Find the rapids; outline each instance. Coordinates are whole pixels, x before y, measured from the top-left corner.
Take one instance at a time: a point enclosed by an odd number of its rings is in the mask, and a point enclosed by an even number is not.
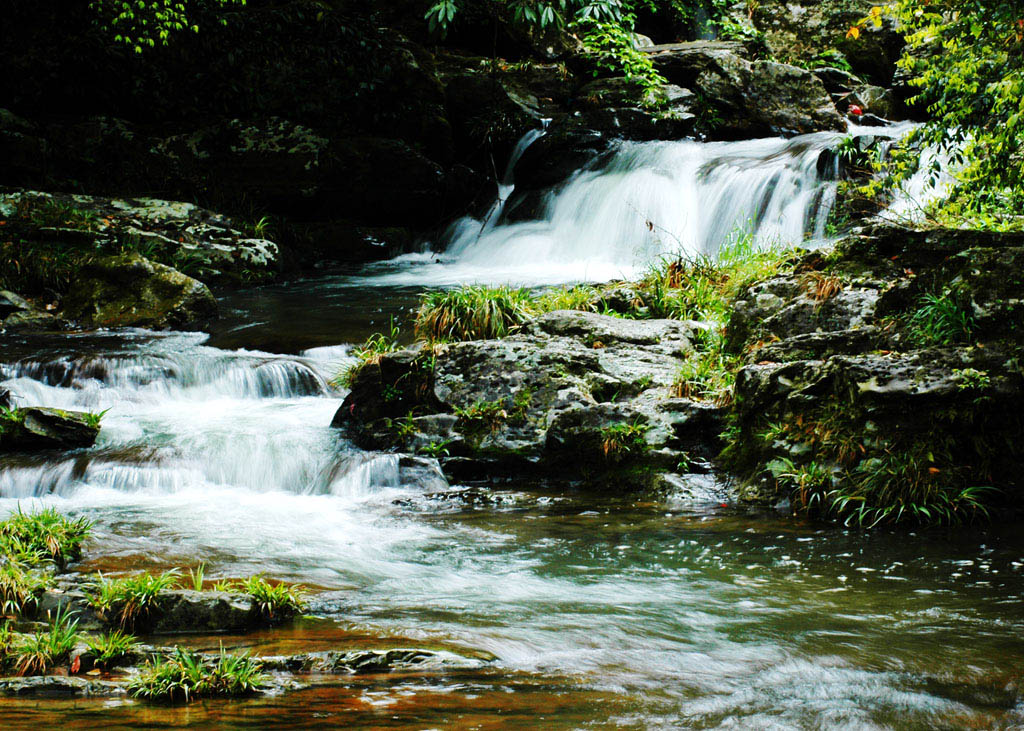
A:
[[[625,145],[600,169],[584,170],[549,200],[542,222],[498,224],[454,237],[442,264],[400,261],[356,275],[330,276],[223,295],[224,321],[213,334],[132,331],[3,340],[0,381],[20,403],[107,412],[96,447],[65,455],[0,460],[0,511],[42,503],[95,521],[94,537],[85,547],[84,571],[157,570],[206,562],[212,579],[257,573],[314,587],[313,614],[292,628],[242,637],[191,639],[190,644],[252,649],[256,654],[357,646],[428,646],[495,658],[481,669],[439,669],[366,677],[271,698],[158,709],[129,702],[0,700],[0,722],[48,727],[211,724],[239,727],[337,725],[422,728],[740,727],[745,728],[1011,727],[1024,723],[1019,687],[1024,659],[1024,539],[1017,531],[992,528],[868,534],[739,512],[730,506],[569,491],[513,479],[437,495],[403,481],[394,455],[362,453],[328,426],[344,394],[328,384],[366,333],[407,312],[416,291],[394,285],[496,276],[531,283],[622,274],[677,245],[710,252],[739,221],[753,217],[758,238],[821,236],[831,184],[815,165],[829,137],[700,147],[689,143]]]

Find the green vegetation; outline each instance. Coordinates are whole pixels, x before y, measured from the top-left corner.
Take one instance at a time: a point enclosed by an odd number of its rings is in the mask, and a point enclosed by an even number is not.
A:
[[[280,583],[272,585],[261,576],[254,576],[247,579],[234,582],[222,582],[218,585],[220,589],[228,592],[248,594],[254,601],[258,611],[263,618],[270,621],[286,619],[305,611],[306,607],[303,597],[303,591],[301,586],[292,586]]]
[[[910,83],[920,91],[910,102],[928,113],[928,122],[912,131],[886,167],[887,177],[869,188],[875,192],[901,185],[919,167],[921,147],[932,146],[948,154],[953,163],[954,188],[949,198],[932,205],[927,212],[935,223],[1000,230],[1024,228],[1024,158],[1018,153],[1024,145],[1024,35],[1019,2],[1011,0],[895,0],[890,5],[873,9],[870,15],[851,28],[848,35],[856,39],[867,24],[882,25],[884,13],[894,18],[908,41],[900,66],[912,77]],[[936,158],[929,171],[933,178],[938,177],[940,161]]]
[[[498,431],[504,423],[523,421],[534,397],[530,389],[523,389],[502,400],[488,401],[478,401],[467,407],[454,409],[459,420],[458,427],[468,438],[478,442],[487,435]]]
[[[77,643],[77,620],[69,620],[67,612],[58,611],[50,619],[49,630],[24,637],[18,643],[14,644],[11,651],[14,670],[21,675],[44,675],[61,662],[69,659],[70,653]]]
[[[129,47],[136,53],[141,53],[146,48],[152,48],[159,44],[167,45],[172,35],[186,31],[199,32],[200,28],[193,19],[198,7],[205,3],[223,8],[235,5],[241,6],[246,4],[246,0],[152,0],[145,2],[138,0],[90,0],[89,7],[95,14],[97,24],[106,32],[112,34],[114,42]],[[218,22],[227,23],[223,17]]]
[[[926,293],[917,300],[917,308],[908,315],[907,324],[910,336],[915,343],[922,345],[948,345],[970,342],[976,329],[974,317],[968,295],[961,289],[947,289],[938,294]]]
[[[724,325],[729,313],[729,305],[738,293],[753,283],[777,273],[793,258],[795,250],[778,247],[759,247],[750,233],[736,233],[727,240],[716,255],[666,258],[651,266],[636,286],[636,297],[625,312],[612,308],[604,297],[615,285],[577,285],[534,293],[526,288],[469,286],[424,295],[416,319],[416,336],[431,342],[445,342],[500,338],[513,333],[530,319],[545,312],[564,309],[583,310],[634,318],[698,319]],[[377,334],[373,340],[389,346],[396,338]],[[364,347],[366,352],[375,353],[381,349]]]
[[[964,391],[979,391],[987,389],[991,386],[991,377],[987,372],[972,368],[959,369],[954,368],[953,373],[957,381],[957,388]]]
[[[178,571],[172,570],[156,575],[145,573],[127,577],[107,578],[99,574],[87,591],[91,605],[110,622],[126,630],[144,625],[158,605],[158,597],[165,591],[174,588],[178,585],[179,575]]]
[[[61,570],[71,561],[78,560],[81,556],[81,545],[88,536],[92,526],[91,522],[84,518],[71,520],[61,515],[54,509],[48,508],[35,513],[24,513],[19,506],[15,513],[0,524],[0,552],[10,555],[21,555],[37,553],[45,560],[53,561]]]
[[[534,301],[528,290],[506,286],[491,287],[472,285],[456,289],[428,293],[423,296],[416,320],[416,336],[432,342],[441,342],[501,338],[516,330],[536,310]]]
[[[103,669],[108,669],[127,659],[134,657],[137,653],[139,645],[137,638],[132,635],[123,633],[119,629],[114,631],[85,639],[86,644],[96,666]]]
[[[634,31],[635,17],[632,13],[625,13],[615,22],[605,22],[591,19],[581,20],[578,24],[584,49],[596,64],[595,77],[604,71],[621,74],[641,91],[641,103],[648,107],[657,107],[663,103],[662,86],[668,82],[655,68],[650,56],[637,49]]]
[[[645,437],[651,426],[642,422],[638,419],[632,422],[616,424],[601,429],[601,447],[604,457],[607,461],[616,463],[626,461],[648,451],[649,447]]]
[[[684,361],[673,383],[673,389],[677,397],[705,401],[712,401],[721,405],[725,405],[732,401],[732,392],[736,373],[742,365],[741,358],[725,353],[723,339],[719,333],[713,333],[705,341],[705,347]]]
[[[331,382],[332,387],[350,386],[359,370],[368,365],[378,365],[383,355],[401,349],[400,338],[401,333],[399,326],[392,317],[388,333],[377,333],[371,336],[360,346],[355,349],[351,354],[355,359],[354,363],[339,373]]]
[[[954,443],[946,430],[936,428],[922,433],[896,434],[881,439],[866,422],[868,418],[849,404],[833,405],[793,417],[784,422],[765,422],[751,434],[761,453],[784,453],[768,462],[767,469],[779,492],[790,497],[797,513],[842,520],[846,525],[866,528],[898,522],[957,524],[988,516],[985,500],[994,488],[976,484],[983,471],[970,466],[970,452],[976,445]],[[740,435],[735,433],[725,459],[735,464]]]
[[[51,577],[34,569],[18,557],[7,554],[5,563],[0,567],[0,612],[7,615],[31,614],[38,608],[39,599],[52,582]]]
[[[172,656],[165,659],[157,658],[148,663],[140,674],[129,684],[129,691],[134,697],[168,702],[191,701],[199,698],[241,696],[252,695],[266,685],[267,680],[258,662],[245,655],[235,656],[225,653],[223,647],[217,660],[207,660],[197,653],[178,647]]]

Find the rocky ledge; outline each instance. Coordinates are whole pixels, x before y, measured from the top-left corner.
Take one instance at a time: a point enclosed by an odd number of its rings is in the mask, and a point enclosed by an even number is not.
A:
[[[410,349],[384,355],[378,364],[360,369],[333,424],[349,429],[360,444],[370,448],[391,448],[447,455],[441,460],[447,474],[460,478],[527,468],[572,478],[630,474],[645,480],[664,472],[687,471],[716,452],[721,408],[672,396],[680,361],[692,352],[705,327],[699,323],[670,320],[632,320],[582,311],[554,311],[541,316],[519,333],[501,340],[484,340]]]
[[[381,355],[354,372],[351,390],[333,421],[366,447],[439,455],[445,474],[458,481],[500,472],[538,471],[548,477],[568,477],[616,487],[679,483],[680,474],[716,468],[735,477],[738,499],[863,523],[906,519],[949,521],[975,519],[997,509],[1020,509],[1024,382],[1024,235],[950,230],[918,231],[881,223],[857,230],[831,250],[813,252],[791,260],[777,274],[749,284],[732,302],[716,366],[735,375],[735,386],[727,397],[704,401],[678,382],[681,366],[708,353],[708,339],[718,324],[673,320],[625,319],[582,310],[543,313],[507,338],[415,347]]]
[[[216,303],[206,283],[236,284],[257,282],[273,276],[278,266],[278,247],[271,240],[242,232],[239,225],[227,218],[188,203],[145,198],[113,198],[8,189],[0,193],[0,288],[0,327],[7,329],[53,329],[71,322],[90,327],[131,326],[186,329],[199,327],[216,315]]]

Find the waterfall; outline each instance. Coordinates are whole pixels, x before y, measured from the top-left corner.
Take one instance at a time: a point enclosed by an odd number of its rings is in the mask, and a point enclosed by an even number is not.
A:
[[[713,254],[734,236],[752,236],[759,246],[785,245],[821,246],[830,240],[826,225],[836,199],[839,160],[832,152],[846,134],[835,132],[814,133],[789,139],[773,138],[731,142],[702,143],[690,140],[659,142],[619,142],[559,186],[545,192],[535,219],[510,221],[502,217],[509,196],[515,195],[512,178],[516,162],[543,131],[534,129],[517,144],[494,204],[484,218],[465,217],[455,222],[428,253],[408,255],[377,266],[384,273],[367,279],[367,283],[448,285],[472,282],[539,284],[631,278],[651,262],[665,256]],[[850,127],[848,134],[897,139],[911,129],[909,123],[883,128]]]

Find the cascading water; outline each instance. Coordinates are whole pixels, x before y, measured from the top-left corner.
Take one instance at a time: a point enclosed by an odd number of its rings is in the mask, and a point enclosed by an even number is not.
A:
[[[365,495],[376,487],[397,486],[397,461],[391,454],[356,458],[326,427],[339,403],[330,397],[326,380],[346,357],[336,349],[316,349],[299,358],[247,351],[228,352],[202,346],[205,334],[153,336],[134,348],[101,355],[51,354],[0,364],[0,381],[11,390],[16,404],[107,412],[97,448],[67,459],[37,464],[30,461],[10,461],[0,465],[0,496],[17,499],[48,495],[73,496],[80,490],[97,489],[154,494],[211,490],[221,487],[312,494]]]
[[[826,224],[835,202],[839,160],[832,152],[846,134],[823,132],[788,139],[771,138],[736,142],[622,142],[546,195],[535,220],[509,221],[501,218],[512,185],[499,185],[499,197],[483,220],[469,217],[456,221],[434,251],[400,257],[381,266],[385,274],[367,281],[382,284],[448,285],[469,282],[540,284],[629,278],[660,256],[712,254],[734,237],[752,236],[757,245],[820,245],[827,242]],[[849,133],[895,139],[906,133],[910,125],[897,125],[887,128],[851,128]],[[541,132],[535,129],[519,141],[505,176],[510,182],[516,161]]]
[[[517,481],[438,493],[406,480],[399,455],[358,451],[328,426],[341,398],[326,383],[349,360],[345,345],[313,348],[295,356],[208,347],[204,334],[127,332],[0,341],[0,386],[11,389],[17,403],[107,412],[96,447],[73,453],[0,458],[0,513],[41,502],[96,522],[80,570],[132,571],[207,564],[210,579],[255,574],[312,586],[316,618],[273,633],[223,638],[258,653],[277,654],[275,641],[295,642],[288,651],[428,645],[496,658],[481,670],[441,668],[353,676],[340,685],[255,700],[161,709],[167,724],[310,727],[327,723],[351,726],[578,728],[748,727],[752,728],[1017,727],[1024,719],[1018,690],[1024,623],[1012,610],[1024,601],[1020,536],[974,530],[905,535],[835,531],[668,499],[558,491]],[[549,194],[541,221],[462,222],[443,264],[399,269],[409,282],[485,280],[535,282],[618,276],[662,252],[713,251],[732,231],[751,222],[758,240],[821,235],[832,183],[816,161],[837,136],[700,146],[693,143],[629,144]],[[228,295],[244,303],[232,345],[271,342],[322,344],[366,336],[339,326],[354,311],[383,325],[390,314],[409,310],[409,290],[357,288],[385,283],[389,276],[308,281]],[[5,716],[41,727],[87,725],[137,726],[152,722],[152,711],[129,702],[9,700]],[[295,341],[296,320],[325,329],[310,340]]]

